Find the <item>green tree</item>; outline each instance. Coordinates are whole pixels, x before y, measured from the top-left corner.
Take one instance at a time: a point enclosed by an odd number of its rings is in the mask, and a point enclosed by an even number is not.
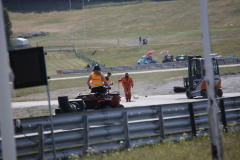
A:
[[[8,48],[11,48],[12,44],[11,46],[11,36],[13,32],[12,31],[12,24],[10,20],[9,13],[8,15],[8,11],[7,9],[3,7],[4,22],[5,26],[5,30],[6,34],[7,44]]]

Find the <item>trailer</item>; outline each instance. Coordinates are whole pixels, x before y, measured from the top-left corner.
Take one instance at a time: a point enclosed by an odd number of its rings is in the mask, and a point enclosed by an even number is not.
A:
[[[13,38],[12,41],[13,45],[16,47],[20,48],[29,46],[29,41],[27,39],[21,38]]]

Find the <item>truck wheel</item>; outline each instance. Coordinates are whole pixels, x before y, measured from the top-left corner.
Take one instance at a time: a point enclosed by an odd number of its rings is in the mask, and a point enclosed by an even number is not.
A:
[[[190,90],[186,90],[186,95],[188,99],[192,99],[193,98],[191,94]]]
[[[207,91],[206,90],[202,90],[202,97],[204,98],[208,98]]]
[[[218,89],[217,95],[218,97],[222,97],[223,96],[223,92],[222,89]]]

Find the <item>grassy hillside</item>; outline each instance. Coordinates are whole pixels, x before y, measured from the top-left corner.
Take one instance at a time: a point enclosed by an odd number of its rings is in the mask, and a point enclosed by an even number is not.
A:
[[[153,58],[161,62],[163,55],[159,54],[161,50],[168,50],[172,55],[185,54],[202,54],[202,50],[200,16],[200,10],[199,1],[185,0],[178,0],[174,1],[142,1],[142,3],[105,7],[87,8],[83,11],[82,9],[73,9],[71,13],[67,10],[58,11],[36,12],[10,12],[10,16],[13,26],[14,36],[42,31],[50,32],[49,36],[36,37],[29,39],[32,46],[38,45],[47,48],[58,48],[62,46],[67,46],[72,47],[72,41],[77,49],[88,56],[108,66],[131,65],[135,65],[138,60],[150,50],[156,50]],[[212,48],[212,52],[216,52],[225,57],[229,54],[240,57],[240,47],[239,43],[240,35],[240,9],[238,0],[229,0],[225,1],[209,0],[208,3]],[[138,36],[148,37],[149,41],[148,45],[138,46]],[[70,63],[65,66],[62,64],[60,69],[68,68],[75,63]],[[84,26],[85,21],[86,43],[85,49]],[[73,4],[73,8],[78,8],[74,5],[80,5],[80,1],[79,4]],[[61,5],[70,6],[67,2]],[[81,69],[83,66],[79,65]]]
[[[52,76],[57,74],[57,70],[62,69],[69,69],[84,68],[87,64],[86,62],[81,59],[76,58],[75,54],[72,52],[48,52],[48,54],[46,56],[46,62],[48,74]]]

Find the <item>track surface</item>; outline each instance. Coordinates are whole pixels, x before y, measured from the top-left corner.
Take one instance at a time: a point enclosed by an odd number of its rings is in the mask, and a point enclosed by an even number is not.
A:
[[[127,102],[122,98],[121,104],[125,106],[126,108],[129,107],[146,106],[153,105],[172,104],[181,103],[185,103],[201,101],[203,101],[207,100],[200,97],[197,97],[193,99],[187,99],[185,94],[175,94],[173,95],[157,95],[144,97],[142,96],[134,96],[132,100],[132,102]],[[32,101],[28,102],[13,102],[12,105],[13,108],[22,108],[38,106],[43,106],[48,105],[48,102],[46,101]],[[226,93],[222,96],[225,97],[231,97],[240,96],[240,93]],[[57,100],[53,100],[52,102],[51,100],[51,105],[58,105],[58,104]]]
[[[205,100],[205,99],[200,98],[200,97],[189,100],[186,98],[185,93],[177,94],[173,94],[171,93],[173,90],[172,87],[178,85],[182,85],[182,81],[182,80],[178,82],[179,81],[168,82],[171,84],[165,84],[156,90],[157,93],[153,94],[149,94],[145,89],[142,91],[140,91],[137,93],[144,92],[146,96],[142,96],[133,95],[132,102],[126,102],[124,97],[122,97],[122,99],[121,104],[122,104],[126,107],[141,106],[162,104],[177,103],[200,101]],[[240,88],[238,87],[240,83],[240,77],[239,75],[231,76],[222,77],[222,88],[224,93],[223,96],[224,97],[240,96]],[[27,102],[12,102],[12,108],[22,108],[40,106],[47,106],[49,102],[45,101],[31,101]],[[180,68],[178,69],[172,69],[156,70],[148,71],[128,72],[131,74],[140,74],[144,73],[161,72],[165,72],[181,70],[185,70],[188,68]],[[86,78],[86,76],[81,76],[77,77],[70,77],[51,79],[52,80],[62,80],[80,78]],[[234,64],[232,65],[223,65],[219,67],[233,67],[240,66],[240,64]],[[58,104],[57,100],[51,100],[51,105],[56,107]],[[122,75],[125,73],[114,73],[113,76]],[[169,88],[171,88],[171,92],[169,90]],[[151,96],[147,96],[148,95],[153,95]],[[136,90],[135,87],[134,90]]]

